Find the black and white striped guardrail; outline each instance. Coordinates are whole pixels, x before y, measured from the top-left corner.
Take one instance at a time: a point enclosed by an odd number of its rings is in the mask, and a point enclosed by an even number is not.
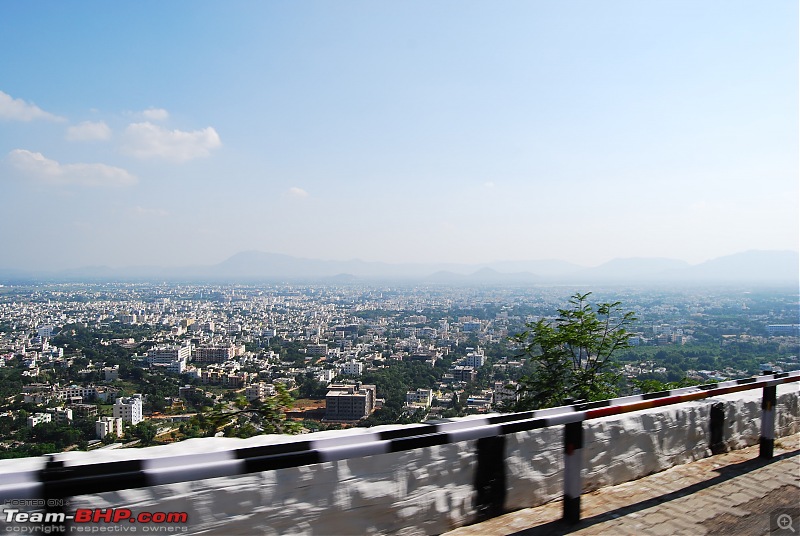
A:
[[[302,436],[293,436],[284,443],[213,452],[88,464],[71,464],[51,456],[43,470],[0,474],[0,502],[10,499],[58,498],[227,476],[231,476],[409,450],[509,434],[558,425],[565,425],[608,416],[695,400],[734,392],[760,388],[773,389],[779,384],[800,381],[800,370],[717,383],[540,410],[430,424],[410,425],[387,430],[337,436],[313,440],[302,440]],[[565,441],[565,455],[569,456],[583,444],[575,435]],[[774,425],[774,399],[772,405],[773,417],[764,419],[764,424]],[[763,432],[761,436],[768,440],[774,437],[774,432]],[[575,487],[574,478],[569,485]]]

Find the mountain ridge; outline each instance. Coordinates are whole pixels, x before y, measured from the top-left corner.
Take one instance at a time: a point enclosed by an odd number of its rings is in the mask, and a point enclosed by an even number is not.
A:
[[[719,257],[694,265],[676,259],[640,257],[617,258],[593,267],[584,267],[561,260],[509,261],[470,264],[448,263],[390,263],[353,259],[342,261],[298,257],[282,254],[252,250],[237,253],[214,265],[198,265],[178,267],[134,266],[119,268],[96,266],[57,271],[28,272],[17,270],[0,269],[0,278],[57,279],[77,280],[88,279],[241,280],[319,280],[356,282],[362,280],[406,280],[424,283],[460,284],[521,283],[533,284],[606,283],[728,283],[743,282],[766,283],[797,283],[800,272],[800,259],[798,252],[787,250],[752,250]]]

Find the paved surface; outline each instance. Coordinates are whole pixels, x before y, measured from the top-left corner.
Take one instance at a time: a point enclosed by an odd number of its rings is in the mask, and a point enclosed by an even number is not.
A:
[[[515,511],[487,521],[448,532],[447,536],[544,535],[574,534],[579,535],[764,535],[771,534],[800,536],[800,433],[777,441],[773,460],[760,460],[758,446],[722,454],[680,466],[630,482],[600,489],[582,496],[582,521],[577,525],[571,526],[561,523],[562,505],[559,500],[534,508]]]

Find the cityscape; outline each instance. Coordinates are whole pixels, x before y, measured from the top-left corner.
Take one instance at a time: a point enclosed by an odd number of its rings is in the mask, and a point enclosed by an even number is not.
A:
[[[553,321],[577,288],[564,286],[410,285],[401,283],[203,284],[98,282],[74,283],[9,284],[0,288],[0,373],[3,399],[0,408],[0,457],[30,456],[60,450],[135,447],[212,435],[242,437],[274,432],[299,433],[356,426],[433,421],[468,415],[512,410],[525,393],[518,382],[532,371],[532,361],[512,338],[538,320]],[[593,302],[618,301],[636,317],[625,348],[615,355],[614,369],[621,395],[664,389],[668,385],[691,385],[752,376],[764,370],[785,371],[800,369],[797,289],[752,286],[690,287],[607,287],[594,290],[589,297]]]
[[[0,523],[5,533],[170,532],[235,535],[444,534],[678,534],[781,533],[798,526],[796,466],[800,369],[800,152],[797,2],[584,0],[255,2],[251,0],[139,2],[5,0],[0,7],[0,265]]]

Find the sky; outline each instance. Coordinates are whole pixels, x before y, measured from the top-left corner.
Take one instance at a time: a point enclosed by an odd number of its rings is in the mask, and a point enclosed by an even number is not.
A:
[[[559,259],[591,267],[619,257],[669,257],[694,263],[747,250],[797,250],[800,225],[798,179],[798,3],[792,0],[548,1],[205,1],[74,2],[6,0],[0,10],[0,267],[39,271],[99,265],[111,266],[215,264],[240,251],[256,250],[319,259],[397,262],[464,262]]]

